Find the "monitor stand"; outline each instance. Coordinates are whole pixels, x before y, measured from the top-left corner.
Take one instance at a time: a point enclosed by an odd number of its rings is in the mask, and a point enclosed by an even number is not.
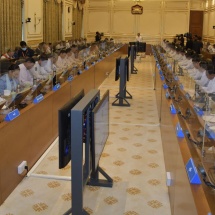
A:
[[[102,168],[98,167],[96,171],[92,173],[91,172],[91,176],[88,182],[87,181],[87,185],[92,186],[110,187],[114,186],[113,185],[113,180]],[[99,173],[101,173],[106,179],[107,180],[103,179],[99,179]]]

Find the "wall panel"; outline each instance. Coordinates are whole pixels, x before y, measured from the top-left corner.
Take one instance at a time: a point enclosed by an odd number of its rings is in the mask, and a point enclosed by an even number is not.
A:
[[[25,20],[28,18],[32,19],[31,20],[31,22],[25,23],[24,21],[24,40],[28,41],[28,44],[34,44],[34,41],[41,42],[43,39],[43,1],[41,0],[36,1],[32,0],[26,0],[24,4],[24,11],[25,9],[24,20]]]
[[[88,31],[89,33],[98,31],[106,33],[109,33],[110,31],[110,12],[108,11],[91,11],[89,12],[88,23]]]
[[[187,24],[188,18],[188,13],[182,12],[166,12],[164,15],[164,35],[173,35],[182,33],[187,32],[188,26],[188,22]]]
[[[153,44],[157,43],[161,41],[166,37],[170,40],[178,33],[184,33],[189,31],[189,22],[190,2],[195,0],[147,0],[138,2],[139,5],[143,6],[143,15],[131,15],[131,7],[138,3],[131,0],[88,0],[85,9],[86,13],[84,14],[85,26],[85,37],[90,41],[94,40],[96,30],[97,31],[105,33],[104,38],[106,37],[111,38],[111,37],[118,41],[119,40],[122,42],[128,42],[135,39],[137,33],[140,32],[144,39],[144,41],[149,42]],[[107,20],[107,14],[103,17],[104,21],[101,25],[100,13],[104,11],[109,12],[108,16],[109,16],[110,25],[108,25]],[[198,4],[193,4],[193,9],[199,7],[199,0],[198,0]],[[107,25],[109,30],[106,34]]]
[[[113,18],[113,34],[124,34],[131,35],[135,33],[134,22],[135,24],[135,16],[134,16],[127,11],[114,11]]]
[[[208,16],[209,20],[208,25],[208,36],[211,36],[209,37],[214,36],[215,36],[215,29],[214,31],[213,26],[215,26],[215,11],[210,11],[212,12],[209,12]]]
[[[161,12],[157,11],[145,11],[143,15],[143,16],[140,17],[139,26],[139,32],[141,32],[141,35],[146,36],[152,36],[161,35],[161,20],[162,16]]]
[[[203,36],[207,36],[208,34],[208,13],[204,13],[203,22]]]

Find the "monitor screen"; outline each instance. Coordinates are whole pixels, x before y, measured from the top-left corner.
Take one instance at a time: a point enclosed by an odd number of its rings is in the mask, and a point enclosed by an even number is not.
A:
[[[120,57],[116,59],[116,64],[115,77],[115,81],[117,81],[119,79],[120,75],[120,60],[121,58]]]
[[[102,153],[107,140],[109,135],[109,90],[107,90],[101,99],[97,104],[93,110],[92,113],[92,118],[93,122],[92,129],[93,129],[92,136],[92,170],[94,171],[96,170]]]
[[[71,158],[71,119],[70,114],[71,110],[84,96],[84,90],[82,90],[74,97],[63,106],[63,107],[59,109],[58,114],[58,118],[59,138],[59,167],[60,169],[63,168],[70,162]]]

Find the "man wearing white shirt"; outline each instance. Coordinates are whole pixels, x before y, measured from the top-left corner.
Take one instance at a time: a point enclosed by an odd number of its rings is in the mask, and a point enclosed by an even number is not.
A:
[[[75,64],[76,61],[74,60],[72,56],[72,52],[71,48],[67,48],[69,49],[66,49],[66,58],[67,64],[70,68],[73,64]]]
[[[30,71],[36,79],[43,80],[47,79],[49,75],[49,73],[50,72],[46,71],[45,67],[47,63],[48,59],[47,55],[46,54],[42,54],[39,58],[38,61],[36,61],[34,66],[32,67]]]
[[[56,65],[57,69],[66,69],[68,67],[66,59],[66,51],[65,50],[61,50],[57,60]]]
[[[200,63],[200,67],[201,67],[203,71],[201,79],[196,81],[197,84],[203,87],[207,86],[209,81],[209,80],[206,74],[206,71],[208,63],[207,61],[201,61]]]
[[[215,74],[214,67],[212,63],[208,64],[207,67],[206,74],[209,81],[208,85],[206,87],[202,87],[203,90],[207,93],[215,93]]]
[[[194,56],[192,59],[193,64],[193,68],[192,69],[188,69],[188,72],[191,77],[193,77],[194,80],[200,80],[202,76],[204,69],[200,67],[200,63],[201,59],[199,56]]]
[[[27,58],[24,63],[20,64],[19,66],[20,70],[19,79],[20,84],[25,87],[26,86],[32,86],[33,84],[33,77],[34,79],[32,72],[31,74],[30,69],[34,66],[35,62],[36,61],[32,58]]]
[[[138,42],[142,42],[143,40],[141,35],[139,34],[141,33],[137,33],[136,40]]]

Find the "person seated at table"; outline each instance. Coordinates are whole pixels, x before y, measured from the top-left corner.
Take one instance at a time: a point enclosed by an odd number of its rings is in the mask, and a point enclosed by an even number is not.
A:
[[[38,46],[35,50],[35,54],[37,55],[41,55],[43,52],[43,43],[45,42],[42,42],[38,44]]]
[[[8,69],[8,72],[1,76],[0,79],[0,94],[2,95],[4,94],[4,90],[10,90],[12,92],[17,90],[17,86],[19,85],[19,81],[18,79],[20,71],[20,69],[18,65],[16,64],[11,64]]]
[[[204,87],[206,87],[208,85],[209,81],[208,77],[207,76],[206,71],[208,63],[208,61],[202,60],[199,64],[201,68],[200,71],[202,71],[202,75],[200,80],[196,80],[196,83],[201,86]]]
[[[34,51],[32,49],[28,47],[25,41],[21,41],[20,43],[20,47],[21,47],[18,52],[18,58],[26,58],[24,59],[31,57],[35,56],[34,55]]]
[[[79,53],[77,45],[72,45],[71,49],[72,51],[72,56],[73,60],[77,61],[78,59],[78,51]]]
[[[30,71],[37,80],[44,80],[48,78],[49,74],[48,70],[47,72],[45,68],[45,67],[48,61],[48,56],[44,53],[39,56],[38,61],[36,61],[34,65],[30,70]]]
[[[202,87],[203,91],[209,94],[210,93],[215,93],[215,75],[214,64],[213,66],[212,62],[208,64],[207,67],[206,71],[206,75],[209,81],[207,86],[206,87]]]
[[[14,58],[14,50],[10,48],[6,50],[6,54],[5,52],[1,57],[1,59],[8,59],[9,60]]]
[[[24,87],[29,86],[33,86],[33,81],[34,77],[32,72],[30,71],[33,66],[34,66],[35,62],[36,61],[32,58],[26,58],[25,62],[19,65],[20,71],[19,77],[19,81],[21,85],[22,86]]]
[[[178,63],[181,68],[186,69],[192,69],[193,67],[192,57],[194,53],[195,52],[189,51],[185,54],[186,58],[184,61]]]
[[[68,67],[66,59],[66,51],[65,50],[61,50],[57,60],[56,65],[57,69],[66,69]]]
[[[21,47],[16,46],[14,50],[14,54],[13,57],[14,59],[18,59],[19,57],[18,56],[18,52],[20,48]]]
[[[202,76],[204,70],[201,66],[200,68],[200,63],[201,59],[198,55],[194,55],[192,59],[193,67],[192,69],[188,69],[188,73],[189,73],[191,77],[193,77],[194,80],[200,80]]]
[[[72,51],[71,48],[67,48],[69,49],[66,49],[66,59],[68,67],[70,67],[77,62],[73,59],[72,55]]]

